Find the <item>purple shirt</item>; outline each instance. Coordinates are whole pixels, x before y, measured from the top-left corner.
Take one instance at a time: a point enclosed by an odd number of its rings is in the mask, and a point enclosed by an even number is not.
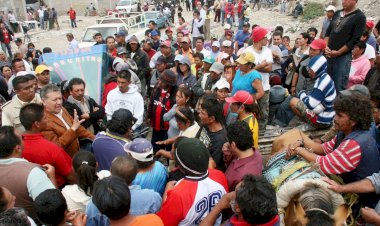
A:
[[[242,159],[235,159],[231,162],[226,171],[225,174],[226,175],[229,189],[229,191],[234,191],[237,184],[242,180],[245,175],[252,174],[257,176],[261,176],[262,174],[262,157],[261,153],[257,150],[256,150],[253,155]]]

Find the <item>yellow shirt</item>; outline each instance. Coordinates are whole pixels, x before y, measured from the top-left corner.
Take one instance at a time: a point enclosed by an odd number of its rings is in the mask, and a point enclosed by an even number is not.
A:
[[[259,128],[257,120],[254,116],[255,115],[251,114],[250,115],[243,119],[241,120],[247,122],[251,130],[252,134],[252,135],[254,146],[257,150],[258,146],[258,140]]]

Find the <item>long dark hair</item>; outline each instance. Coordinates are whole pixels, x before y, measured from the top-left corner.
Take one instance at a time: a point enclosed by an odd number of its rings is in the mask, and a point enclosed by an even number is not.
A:
[[[80,189],[84,191],[86,195],[91,196],[93,190],[93,186],[94,184],[98,179],[98,177],[96,173],[96,165],[97,165],[95,157],[93,153],[85,151],[81,151],[76,154],[73,158],[72,162],[74,170],[76,174],[77,180],[77,184]]]

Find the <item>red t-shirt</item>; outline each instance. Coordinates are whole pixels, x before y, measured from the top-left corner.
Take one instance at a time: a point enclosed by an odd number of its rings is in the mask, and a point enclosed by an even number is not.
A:
[[[152,121],[152,126],[156,131],[160,131],[161,129],[161,123],[163,123],[162,128],[163,126],[163,130],[168,130],[169,128],[169,122],[167,121],[163,121],[162,115],[170,110],[173,103],[170,102],[170,100],[167,100],[164,107],[163,102],[165,101],[163,100],[170,98],[170,94],[169,91],[166,91],[162,89],[161,92],[159,99],[160,100],[154,100],[153,104],[157,106],[156,107],[154,114],[156,115],[154,121]]]
[[[72,20],[76,19],[76,14],[75,10],[69,10],[69,13],[68,11],[70,19]]]
[[[147,54],[149,58],[150,61],[151,59],[156,52],[154,49],[150,49],[150,51],[146,51],[144,50]]]
[[[117,87],[117,82],[111,82],[104,85],[104,87],[102,97],[102,105],[104,108],[107,102],[107,97],[109,92]]]
[[[4,42],[5,44],[9,44],[11,40],[10,37],[10,36],[7,30],[5,28],[4,30],[3,28],[2,33],[4,40]]]
[[[24,149],[22,155],[22,157],[26,159],[30,162],[42,165],[47,164],[54,166],[55,170],[57,184],[59,188],[60,187],[65,184],[65,177],[69,175],[72,171],[71,158],[62,148],[55,144],[45,139],[41,133],[36,134],[23,134],[22,136],[24,143]]]

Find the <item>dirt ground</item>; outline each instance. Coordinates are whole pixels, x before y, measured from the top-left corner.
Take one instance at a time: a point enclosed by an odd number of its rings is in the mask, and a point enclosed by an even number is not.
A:
[[[28,32],[31,36],[31,41],[35,44],[36,48],[41,50],[45,47],[51,47],[55,51],[60,51],[68,49],[68,43],[65,34],[70,32],[74,34],[75,39],[80,42],[87,27],[95,24],[96,17],[90,17],[78,16],[77,21],[78,28],[72,29],[70,25],[68,15],[59,17],[60,30],[53,30],[47,31],[37,30],[39,31],[32,30]],[[303,22],[299,20],[278,12],[278,6],[273,9],[268,9],[262,8],[258,12],[256,8],[251,15],[249,21],[251,25],[256,24],[272,29],[279,25],[284,26],[286,35],[289,35],[293,39],[302,31],[313,25],[319,29],[320,29],[323,17],[311,21]],[[369,18],[377,19],[378,15],[375,10],[380,10],[380,1],[374,0],[363,0],[359,2],[359,7],[365,11]],[[220,23],[216,23],[211,20],[211,34],[215,34],[222,35],[223,29]],[[186,11],[181,14],[184,16],[185,20],[191,23],[192,17],[192,12],[186,12]],[[22,33],[17,33],[16,37],[24,38]],[[15,52],[17,49],[15,45],[12,46]],[[177,25],[177,14],[175,17]],[[289,32],[289,30],[295,31],[293,33]],[[233,30],[237,30],[236,26]]]

